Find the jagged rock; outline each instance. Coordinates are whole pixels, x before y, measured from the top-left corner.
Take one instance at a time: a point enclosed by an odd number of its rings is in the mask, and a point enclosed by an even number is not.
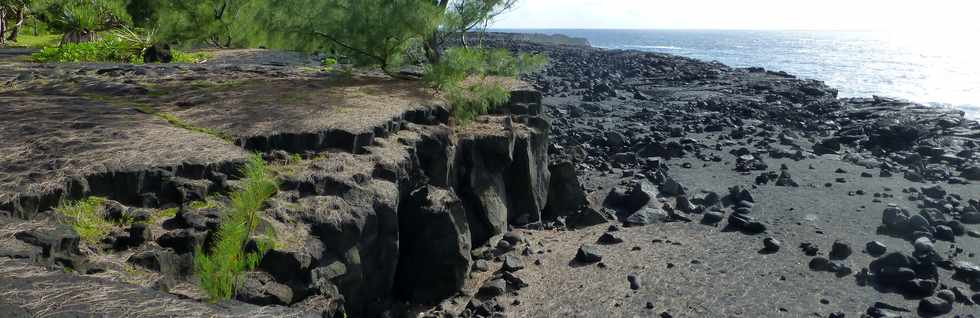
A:
[[[627,217],[624,222],[626,225],[635,226],[642,226],[666,222],[669,218],[669,214],[662,209],[650,207],[644,207]]]
[[[598,262],[602,260],[602,256],[599,252],[597,247],[587,244],[583,244],[578,250],[575,257],[575,260],[582,263],[593,263]]]
[[[616,244],[624,242],[624,241],[619,235],[614,232],[606,232],[601,235],[597,241],[597,243],[604,244]]]
[[[980,181],[980,166],[969,166],[971,167],[964,168],[961,173],[960,176],[962,178],[973,181]]]
[[[779,186],[798,187],[800,185],[794,180],[793,180],[789,172],[785,170],[783,170],[780,174],[775,184]]]
[[[184,277],[191,274],[192,268],[192,258],[191,254],[186,254],[180,255],[176,253],[171,249],[152,249],[138,252],[128,258],[127,262],[162,274],[169,277]]]
[[[398,279],[395,290],[403,296],[418,302],[432,302],[451,296],[462,287],[471,264],[470,252],[471,248],[469,228],[463,204],[452,191],[429,186],[414,191],[403,205],[399,214],[402,229],[399,252],[401,255],[398,266]]]
[[[263,306],[270,305],[287,305],[292,303],[293,297],[293,292],[289,287],[276,282],[269,274],[262,272],[249,272],[245,274],[241,284],[236,290],[235,297],[239,300],[249,303]]]
[[[577,213],[569,216],[566,221],[569,227],[578,228],[591,226],[605,223],[615,219],[615,216],[603,210],[597,210],[587,207]]]
[[[576,174],[574,163],[567,161],[561,161],[550,166],[551,176],[547,205],[545,208],[543,218],[547,220],[553,220],[559,217],[565,217],[575,213],[588,204],[585,193],[583,190]]]

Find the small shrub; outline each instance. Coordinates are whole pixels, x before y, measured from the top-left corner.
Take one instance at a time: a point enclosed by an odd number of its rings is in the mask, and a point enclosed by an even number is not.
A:
[[[454,118],[464,123],[486,113],[494,108],[507,102],[510,96],[508,90],[500,84],[487,81],[481,81],[475,84],[462,84],[469,78],[484,78],[488,76],[513,77],[541,70],[547,65],[548,61],[544,55],[523,53],[515,55],[504,49],[449,48],[445,53],[439,63],[427,66],[426,73],[423,80],[446,93],[447,98],[453,107],[452,111]]]
[[[468,122],[474,119],[478,116],[487,113],[496,107],[502,105],[508,101],[510,97],[510,91],[501,84],[496,82],[489,82],[485,81],[462,87],[455,87],[448,90],[446,95],[448,100],[453,106],[453,116],[462,123]]]
[[[521,53],[516,55],[511,54],[508,50],[503,49],[449,48],[445,53],[439,63],[428,66],[425,75],[424,80],[434,86],[443,89],[454,86],[471,76],[500,76],[515,77],[519,75],[540,71],[547,65],[548,60],[545,56],[538,54]]]
[[[247,163],[242,172],[245,177],[242,181],[242,189],[231,194],[231,199],[220,226],[216,232],[214,241],[209,249],[199,246],[195,248],[194,270],[199,279],[201,288],[205,290],[211,301],[231,298],[240,280],[241,273],[255,268],[263,255],[272,247],[272,233],[267,233],[265,237],[257,240],[258,251],[247,251],[246,246],[258,223],[258,213],[263,203],[278,191],[277,183],[270,177],[265,162],[256,154]]]

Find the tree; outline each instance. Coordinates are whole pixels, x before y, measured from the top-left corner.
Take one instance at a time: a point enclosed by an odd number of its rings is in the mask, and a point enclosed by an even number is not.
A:
[[[518,0],[432,0],[434,4],[439,7],[443,15],[442,23],[439,28],[428,35],[424,47],[427,59],[432,63],[438,63],[442,55],[442,49],[450,39],[458,38],[462,47],[467,45],[465,35],[478,27],[485,29],[491,21],[500,15],[512,9],[516,4]]]
[[[251,35],[251,44],[274,48],[307,51],[336,51],[350,56],[355,63],[361,65],[377,65],[389,75],[394,67],[400,66],[403,54],[410,45],[435,30],[441,19],[440,11],[427,0],[286,0],[277,2],[269,1],[258,1],[250,10],[252,15],[243,31]]]
[[[184,44],[196,44],[205,43],[219,47],[243,46],[247,44],[250,34],[243,32],[244,25],[251,22],[247,17],[251,15],[249,10],[262,3],[271,3],[276,1],[264,0],[172,0],[168,1],[158,1],[155,8],[156,18],[156,24],[160,29],[161,37]],[[291,2],[287,0],[281,2]]]
[[[15,42],[29,12],[30,0],[0,0],[0,44],[2,44],[6,41],[13,41]],[[12,17],[15,21],[13,25],[8,27],[7,22],[8,17]],[[5,35],[8,32],[10,32],[9,36]]]

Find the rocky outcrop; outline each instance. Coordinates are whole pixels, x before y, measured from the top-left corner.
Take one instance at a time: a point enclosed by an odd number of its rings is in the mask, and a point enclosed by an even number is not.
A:
[[[425,186],[411,193],[409,200],[403,203],[399,212],[400,225],[404,230],[399,241],[400,255],[395,293],[413,302],[426,304],[435,303],[452,296],[462,288],[471,265],[471,247],[469,226],[465,209],[462,203],[452,191],[431,186]]]

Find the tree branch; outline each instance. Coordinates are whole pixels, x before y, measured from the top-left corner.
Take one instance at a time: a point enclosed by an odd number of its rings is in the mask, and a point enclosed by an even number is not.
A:
[[[323,37],[330,41],[343,47],[356,53],[374,59],[384,66],[387,62],[386,59],[369,53],[351,46],[325,33],[318,31],[313,31],[313,34]]]

